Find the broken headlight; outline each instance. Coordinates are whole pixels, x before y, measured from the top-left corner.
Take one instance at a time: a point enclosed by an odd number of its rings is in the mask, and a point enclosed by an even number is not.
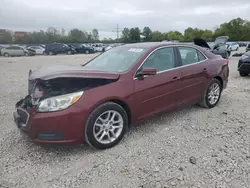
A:
[[[38,106],[37,107],[37,111],[42,112],[51,112],[56,111],[63,110],[67,108],[73,104],[77,101],[78,101],[81,96],[82,96],[84,92],[82,90],[81,92],[77,92],[69,94],[57,96],[45,99],[39,102]]]

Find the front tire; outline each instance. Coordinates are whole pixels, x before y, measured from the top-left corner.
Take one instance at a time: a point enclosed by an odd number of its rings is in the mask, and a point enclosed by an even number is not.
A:
[[[4,53],[5,58],[6,57],[7,57],[11,56],[7,53]]]
[[[107,102],[103,104],[102,104],[95,109],[90,115],[86,123],[85,130],[85,139],[88,144],[93,147],[97,149],[107,149],[112,147],[119,143],[123,137],[128,127],[128,117],[126,112],[121,106],[116,103],[111,102]]]
[[[239,72],[239,73],[241,77],[245,77],[249,75],[249,73],[241,72]]]
[[[89,54],[89,52],[90,51],[86,50],[86,54]]]
[[[219,80],[214,78],[210,83],[207,88],[201,101],[199,104],[201,106],[205,108],[211,108],[215,107],[218,103],[220,99],[222,90],[222,85]]]

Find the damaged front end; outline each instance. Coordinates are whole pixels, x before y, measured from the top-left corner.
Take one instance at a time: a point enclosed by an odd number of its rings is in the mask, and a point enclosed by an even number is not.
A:
[[[111,75],[107,75],[95,73],[83,74],[82,73],[80,77],[78,72],[75,77],[74,74],[70,74],[67,78],[66,75],[55,76],[44,77],[34,77],[32,71],[29,72],[28,89],[28,95],[24,98],[17,102],[15,106],[16,110],[14,113],[14,119],[18,127],[22,129],[27,131],[29,126],[27,126],[31,115],[41,112],[51,112],[63,110],[74,104],[79,98],[83,95],[84,91],[97,87],[112,83],[119,79],[119,75],[115,74]]]
[[[77,78],[72,77],[68,78],[55,78],[48,80],[43,80],[39,79],[33,80],[29,80],[29,85],[28,90],[32,106],[36,106],[41,100],[43,100],[47,98],[73,93],[81,91],[85,91],[89,89],[97,87],[111,83],[117,80],[112,79],[94,78]]]

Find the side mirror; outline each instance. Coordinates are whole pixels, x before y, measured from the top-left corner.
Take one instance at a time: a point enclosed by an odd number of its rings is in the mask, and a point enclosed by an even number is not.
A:
[[[142,68],[142,70],[137,73],[137,77],[142,77],[152,75],[156,75],[157,71],[155,68],[149,67],[144,67],[146,68]]]

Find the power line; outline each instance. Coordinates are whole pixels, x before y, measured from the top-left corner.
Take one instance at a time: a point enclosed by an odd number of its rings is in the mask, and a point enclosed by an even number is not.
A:
[[[118,23],[115,31],[111,31],[114,32],[118,33],[117,34],[117,39],[119,39],[119,35],[121,30],[120,31],[121,27],[120,29]]]

